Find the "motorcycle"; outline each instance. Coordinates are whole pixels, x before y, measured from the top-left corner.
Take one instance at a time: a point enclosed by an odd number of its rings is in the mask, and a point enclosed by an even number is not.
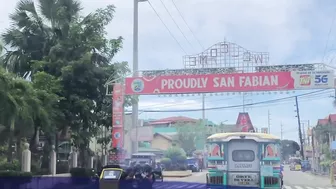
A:
[[[163,178],[162,171],[165,169],[161,168],[158,168],[156,169],[152,172],[154,177],[155,181],[160,180],[162,182],[163,182]]]
[[[155,179],[152,174],[153,173],[141,172],[136,172],[133,178],[132,187],[132,188],[137,189],[152,189],[153,187],[154,181],[155,183]]]

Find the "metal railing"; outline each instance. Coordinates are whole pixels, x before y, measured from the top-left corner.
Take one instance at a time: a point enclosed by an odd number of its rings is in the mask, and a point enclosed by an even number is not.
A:
[[[211,175],[211,173],[207,173],[206,177],[206,181],[207,185],[222,186],[223,186],[224,175]]]

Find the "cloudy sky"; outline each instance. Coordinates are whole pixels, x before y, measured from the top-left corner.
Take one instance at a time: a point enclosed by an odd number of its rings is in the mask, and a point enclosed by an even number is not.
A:
[[[336,34],[336,27],[333,23],[333,18],[335,14],[336,2],[332,0],[283,0],[279,1],[273,0],[174,0],[176,8],[171,0],[150,0],[139,4],[139,70],[183,68],[182,56],[188,54],[195,54],[203,51],[202,46],[206,48],[224,40],[238,44],[251,51],[270,52],[270,64],[295,64],[320,62],[324,61],[335,67],[333,59],[335,54]],[[297,121],[294,110],[295,99],[287,97],[308,93],[313,91],[292,91],[288,93],[264,94],[257,93],[247,94],[245,103],[257,103],[257,105],[247,107],[253,123],[256,127],[268,127],[268,110],[271,116],[271,133],[280,135],[280,125],[283,124],[283,137],[297,140],[298,136],[297,129]],[[125,40],[123,49],[114,60],[119,61],[128,61],[131,65],[132,61],[133,0],[82,0],[83,15],[113,3],[116,7],[115,19],[107,29],[109,37],[123,36]],[[310,125],[315,125],[317,120],[335,112],[332,101],[333,90],[329,90],[303,95],[299,97],[301,120],[310,120]],[[223,107],[223,109],[211,110],[206,110],[206,117],[217,123],[224,121],[228,123],[234,123],[239,112],[243,111],[241,105],[243,101],[242,95],[225,94],[217,96],[206,96],[206,108]],[[140,98],[140,110],[174,110],[197,109],[202,107],[201,97],[196,95],[187,97],[161,97],[145,96]],[[15,9],[16,0],[2,2],[0,9],[0,32],[9,26],[8,14]],[[202,118],[202,111],[194,112],[156,113],[141,113],[141,118],[160,118],[179,115]],[[272,99],[283,99],[270,103],[258,103]],[[179,9],[192,32],[188,28],[179,14]],[[179,25],[178,29],[173,20]],[[174,37],[169,34],[167,27]],[[226,108],[231,106],[237,106],[234,108]],[[154,6],[154,11],[150,5]],[[159,18],[155,12],[159,13]]]

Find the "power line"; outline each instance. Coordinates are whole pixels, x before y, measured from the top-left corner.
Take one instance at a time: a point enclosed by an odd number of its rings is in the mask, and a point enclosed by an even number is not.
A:
[[[260,104],[250,105],[257,108],[268,107],[271,105],[274,107],[275,106],[283,105],[288,104],[293,104],[293,99],[284,99],[286,100],[281,100],[273,102],[272,102],[265,104]],[[319,100],[322,98],[329,98],[329,96],[305,96],[300,98],[300,102],[311,102],[315,100]],[[160,108],[173,107],[177,105],[175,104],[173,105],[169,105],[157,107],[157,109]],[[241,109],[242,105],[238,105],[240,106],[230,108],[230,110],[236,110]],[[152,109],[150,109],[154,111],[150,112],[146,112],[142,111],[145,113],[158,113],[154,110]],[[182,105],[192,105],[195,103],[186,103]],[[216,100],[216,101],[227,100],[225,99],[221,99],[220,100]],[[146,106],[149,107],[154,107],[152,106]],[[215,102],[213,101],[208,101],[211,102]],[[317,99],[318,98],[320,99]]]
[[[201,44],[199,40],[189,26],[184,18],[184,17],[179,9],[175,3],[174,0],[172,0],[172,2],[175,8],[184,22],[191,33],[198,43],[199,45],[202,49],[203,50],[205,49],[203,45]]]
[[[174,23],[180,32],[183,36],[184,38],[194,50],[195,50],[193,46],[186,36],[185,35],[184,33],[175,20],[171,14],[168,9],[165,5],[162,0],[160,0],[161,3],[167,12]]]
[[[323,90],[311,92],[294,96],[287,97],[270,100],[253,103],[245,104],[245,106],[250,106],[260,104],[265,104],[279,101],[283,100],[292,99],[296,97],[310,95],[308,94],[313,94],[319,92],[327,90],[328,89],[323,89]],[[140,110],[143,112],[190,112],[201,111],[204,109],[187,109],[183,110]],[[242,105],[234,105],[230,106],[215,107],[211,108],[205,108],[205,110],[213,110],[224,109],[233,108],[242,107]]]
[[[332,91],[326,91],[322,90],[324,91],[314,91],[317,93],[305,95],[304,97],[300,98],[300,101],[302,101],[302,99],[309,100],[319,97],[320,98],[329,98]],[[163,103],[157,103],[159,104],[154,104],[146,106],[142,106],[142,108],[154,108],[152,107],[163,108],[172,107],[176,106],[176,103],[167,105],[161,104]],[[205,101],[210,103],[213,102],[215,102],[224,101],[236,99],[236,100],[240,100],[238,98],[242,97],[240,96],[242,95],[236,95],[238,96],[227,98],[220,99],[210,100]],[[292,103],[291,99],[286,99],[281,101],[288,101],[281,104]],[[183,105],[192,105],[196,103],[194,103],[183,103]],[[202,100],[199,98],[190,98],[192,99],[187,99],[190,100]],[[326,95],[328,96],[323,96]]]
[[[300,98],[300,102],[311,102],[315,100],[319,100],[323,98],[330,98],[330,94],[329,96],[326,90],[324,93],[314,94],[309,94]],[[293,103],[292,99],[283,99],[285,100],[280,100],[275,102],[271,102],[266,104],[262,104],[250,105],[257,108],[268,107],[271,105],[274,107],[274,106],[278,106],[288,104],[293,104]],[[142,106],[142,108],[161,108],[174,107],[176,106],[176,102],[175,104],[171,104],[167,105],[163,104],[155,104],[146,106]],[[238,97],[234,97],[232,98],[226,98],[224,99],[210,100],[206,102],[211,102],[226,101],[228,100],[237,98]],[[230,110],[241,109],[242,105],[241,106],[233,108]],[[194,103],[183,103],[183,105],[194,105]],[[191,100],[201,100],[199,99],[188,99]],[[146,113],[150,113],[152,112],[148,112]]]
[[[160,20],[171,36],[179,46],[184,53],[187,54],[188,54],[184,49],[182,46],[172,33],[169,29],[168,27],[164,22],[158,13],[153,6],[149,0],[147,1],[149,5],[150,5],[152,9],[155,13],[156,15]]]
[[[314,91],[317,93],[313,94],[308,94],[300,98],[300,102],[310,102],[313,100],[318,100],[315,98],[320,98],[318,99],[325,98],[329,98],[327,91]],[[250,105],[259,108],[263,107],[267,107],[271,104],[273,106],[283,105],[288,104],[293,104],[293,103],[292,99],[288,98],[290,99],[284,99],[277,101],[272,102],[265,104],[258,104]],[[160,104],[156,104],[143,107],[142,108],[150,107],[151,108],[161,108],[174,107],[176,106],[176,102],[175,104],[164,105]],[[233,97],[235,98],[230,98],[220,99],[208,101],[206,102],[212,102],[225,101],[236,98],[238,97]],[[239,109],[243,106],[241,105],[236,107],[230,108],[233,109]],[[182,105],[192,105],[195,103],[185,103]],[[144,109],[147,110],[153,110],[154,113],[154,110],[152,109]],[[274,100],[279,100],[277,99],[271,99]],[[327,95],[328,96],[323,96],[323,95]],[[196,100],[200,100],[198,99],[193,99]]]
[[[329,42],[329,40],[332,30],[335,20],[336,16],[336,9],[335,9],[333,18],[332,19],[332,20],[329,30],[328,34],[325,48],[323,54],[322,58],[322,62],[323,64],[324,60],[328,46]]]

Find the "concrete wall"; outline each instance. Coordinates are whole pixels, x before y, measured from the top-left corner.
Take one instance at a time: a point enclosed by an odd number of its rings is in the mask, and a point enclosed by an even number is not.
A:
[[[153,148],[162,150],[166,150],[172,146],[172,141],[169,140],[159,135],[156,135],[151,142],[151,147]]]

